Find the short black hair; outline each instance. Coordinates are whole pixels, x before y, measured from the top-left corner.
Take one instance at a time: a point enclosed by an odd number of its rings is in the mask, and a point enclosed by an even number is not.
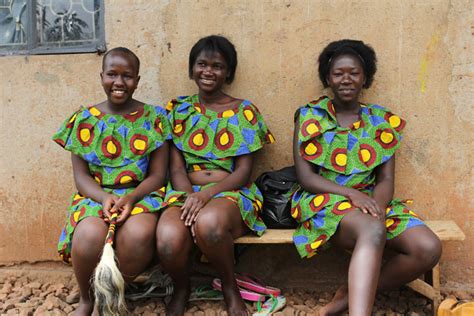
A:
[[[377,69],[376,64],[377,60],[375,52],[372,47],[359,40],[343,39],[344,40],[334,41],[328,44],[323,50],[319,56],[318,60],[319,64],[318,73],[319,71],[319,77],[325,89],[329,86],[327,79],[331,65],[335,58],[342,55],[351,55],[357,57],[361,62],[363,68],[366,81],[363,87],[368,88],[371,86]]]
[[[104,55],[102,61],[102,70],[103,70],[105,66],[105,62],[108,55],[112,53],[117,53],[126,55],[131,56],[134,61],[136,65],[137,75],[139,74],[140,62],[140,61],[136,54],[129,49],[124,47],[115,47],[115,48],[108,50]]]
[[[197,43],[195,43],[190,52],[189,57],[189,77],[192,78],[193,74],[193,67],[199,54],[204,51],[209,52],[219,52],[224,58],[227,64],[228,70],[227,76],[225,82],[229,84],[234,80],[235,73],[237,65],[237,53],[233,44],[226,38],[222,36],[216,35],[211,35],[200,39]]]

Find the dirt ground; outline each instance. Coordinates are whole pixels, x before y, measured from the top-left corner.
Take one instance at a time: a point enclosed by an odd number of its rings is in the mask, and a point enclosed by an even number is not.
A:
[[[6,267],[0,267],[0,315],[20,315],[25,316],[34,315],[72,315],[78,304],[79,294],[75,280],[70,267],[45,265],[39,265],[33,265]],[[373,310],[373,315],[405,315],[414,316],[431,314],[431,306],[429,300],[406,288],[396,291],[378,295]],[[274,315],[317,315],[319,309],[331,299],[332,291],[321,291],[304,289],[282,289],[282,293],[287,299],[287,307]],[[132,315],[152,316],[153,315],[164,315],[165,304],[162,298],[144,299],[133,302],[128,302],[129,309]],[[224,301],[197,301],[190,302],[186,315],[212,316],[226,315]],[[444,296],[452,296],[458,299],[473,300],[473,293],[462,291],[443,293]],[[205,284],[210,281],[203,278],[192,281],[197,284]],[[248,304],[249,310],[256,311],[256,304]]]

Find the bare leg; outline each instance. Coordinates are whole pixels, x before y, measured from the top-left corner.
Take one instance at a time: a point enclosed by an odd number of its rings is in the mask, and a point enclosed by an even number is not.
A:
[[[386,234],[384,223],[366,214],[357,211],[346,215],[340,224],[338,230],[332,239],[335,244],[344,248],[353,249],[349,270],[348,286],[343,286],[339,289],[331,302],[320,310],[320,315],[336,315],[344,311],[349,308],[349,315],[370,315],[374,301],[379,276],[382,257],[385,244]]]
[[[72,241],[72,262],[74,271],[80,290],[80,300],[79,305],[75,312],[75,316],[82,316],[91,315],[94,305],[94,295],[91,288],[91,280],[94,270],[99,262],[101,253],[103,249],[105,239],[108,227],[106,223],[101,219],[96,217],[87,217],[79,222],[75,229]]]
[[[197,244],[200,249],[220,275],[222,280],[222,285],[225,302],[226,302],[228,315],[247,315],[248,311],[241,297],[235,280],[234,271],[234,239],[245,234],[248,230],[242,220],[238,206],[230,200],[223,198],[211,200],[200,212],[195,225],[196,240]]]
[[[189,229],[180,218],[182,210],[178,207],[170,207],[164,211],[158,223],[156,233],[157,247],[159,259],[161,264],[174,281],[174,291],[172,299],[167,308],[166,315],[183,315],[185,311],[187,302],[190,294],[189,265],[189,254],[192,248],[193,240]]]
[[[126,282],[131,282],[134,278],[145,270],[153,259],[155,252],[155,234],[158,217],[158,214],[147,213],[130,216],[117,231],[115,243],[116,247],[116,255],[120,265],[120,270]]]
[[[414,280],[421,275],[435,266],[441,255],[441,243],[438,237],[426,226],[417,226],[407,230],[395,238],[387,241],[386,247],[393,250],[397,253],[385,263],[382,269],[378,286],[378,290],[391,290],[396,289],[409,282]]]

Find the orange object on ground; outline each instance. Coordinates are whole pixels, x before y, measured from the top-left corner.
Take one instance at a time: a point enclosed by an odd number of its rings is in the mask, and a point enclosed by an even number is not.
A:
[[[458,301],[452,298],[448,298],[443,301],[440,305],[438,309],[438,316],[474,316],[474,302],[468,302]]]

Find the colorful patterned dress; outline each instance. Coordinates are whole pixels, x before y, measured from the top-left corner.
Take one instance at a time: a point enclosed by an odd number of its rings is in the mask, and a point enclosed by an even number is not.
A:
[[[376,183],[375,174],[375,168],[391,158],[400,144],[401,138],[400,133],[405,126],[406,122],[383,107],[374,104],[362,105],[360,114],[361,120],[354,122],[352,126],[348,128],[340,127],[337,123],[335,111],[330,99],[325,97],[302,106],[296,113],[296,117],[299,121],[298,142],[301,156],[306,160],[318,166],[319,175],[340,185],[357,189],[370,195]],[[339,223],[347,213],[358,209],[344,196],[329,193],[315,194],[300,189],[292,196],[292,216],[300,223],[293,236],[294,242],[301,257],[310,257],[316,254],[317,249],[326,243],[336,231]],[[397,236],[409,228],[423,224],[416,214],[405,206],[412,201],[395,199],[391,201],[386,211],[387,238],[391,239]]]
[[[146,176],[150,154],[167,140],[171,138],[171,130],[166,111],[162,108],[149,105],[144,105],[140,110],[126,115],[112,115],[101,112],[96,107],[82,108],[67,119],[53,137],[53,140],[67,150],[79,156],[87,162],[91,176],[102,186],[109,186],[125,184],[135,181],[141,182]],[[83,219],[90,216],[104,218],[102,204],[84,196],[78,192],[73,195],[68,210],[68,219],[59,239],[58,251],[63,261],[71,262],[72,235],[77,224]],[[135,204],[130,215],[159,211],[163,206],[163,199],[166,191],[162,189],[151,193]],[[134,188],[114,189],[103,187],[104,191],[120,196],[126,195],[134,190]]]
[[[214,112],[200,104],[198,96],[183,96],[169,102],[167,108],[171,125],[173,130],[172,136],[175,146],[182,152],[188,173],[201,170],[220,169],[231,173],[235,167],[235,157],[255,152],[262,148],[265,143],[273,143],[274,139],[257,108],[249,101],[245,100],[236,107],[222,112]],[[262,207],[263,199],[262,194],[254,183],[249,183],[238,190],[222,192],[212,198],[227,198],[238,204],[244,223],[259,236],[265,231],[266,227],[259,215]],[[169,184],[165,200],[169,204],[177,206],[183,204],[186,197],[186,192],[174,190]],[[213,184],[213,183],[203,186],[193,185],[193,191],[197,192]]]

